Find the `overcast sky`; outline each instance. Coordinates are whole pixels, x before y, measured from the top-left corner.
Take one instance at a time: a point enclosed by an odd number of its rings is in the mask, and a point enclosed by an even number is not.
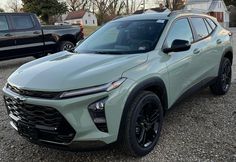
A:
[[[5,8],[7,0],[0,0],[0,8]]]
[[[160,2],[163,0],[146,0],[146,4],[147,8],[152,7],[154,7],[158,1]],[[8,11],[7,6],[7,2],[13,1],[11,0],[0,0],[0,8],[2,8],[7,11]],[[20,4],[20,2],[22,0],[18,0]]]

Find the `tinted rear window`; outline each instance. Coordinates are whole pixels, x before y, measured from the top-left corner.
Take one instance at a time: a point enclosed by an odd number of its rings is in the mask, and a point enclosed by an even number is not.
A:
[[[207,27],[209,33],[211,33],[213,30],[205,18],[204,21]]]
[[[206,19],[208,23],[209,23],[213,30],[216,28],[216,24],[213,22],[214,21],[208,18]]]
[[[20,30],[23,29],[30,29],[34,27],[33,20],[32,22],[31,16],[27,15],[14,15],[16,16],[12,16],[12,20],[14,24],[14,29]]]
[[[209,33],[208,32],[207,28],[203,19],[201,18],[191,18],[192,23],[196,31],[197,35],[197,40],[201,39],[208,36]]]

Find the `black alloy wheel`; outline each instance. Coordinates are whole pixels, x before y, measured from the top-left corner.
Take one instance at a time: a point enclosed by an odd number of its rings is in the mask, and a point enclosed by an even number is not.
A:
[[[122,149],[128,154],[137,157],[145,156],[153,150],[160,136],[163,120],[163,110],[161,102],[159,98],[155,93],[148,91],[141,91],[139,95],[134,98],[131,104],[128,108],[128,111],[125,118],[124,123],[124,128],[120,130],[123,131],[121,138]]]

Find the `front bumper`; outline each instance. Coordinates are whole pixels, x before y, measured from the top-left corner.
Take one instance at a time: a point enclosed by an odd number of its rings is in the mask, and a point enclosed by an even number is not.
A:
[[[73,138],[68,142],[64,142],[48,140],[42,139],[37,137],[23,136],[30,140],[31,142],[40,144],[48,144],[53,145],[60,146],[64,148],[91,148],[108,144],[112,143],[116,141],[118,137],[120,123],[123,110],[128,93],[128,90],[126,84],[130,84],[131,81],[127,80],[126,83],[117,89],[110,92],[99,93],[91,95],[74,98],[59,100],[54,100],[20,96],[16,93],[11,91],[5,87],[3,88],[4,96],[8,98],[19,99],[25,104],[40,106],[42,110],[45,107],[54,108],[65,120],[74,132]],[[108,132],[103,132],[98,129],[94,123],[88,110],[88,107],[91,103],[107,97],[105,108],[105,113]],[[11,114],[8,108],[8,112],[11,118],[11,125],[16,129],[18,128],[17,121]]]

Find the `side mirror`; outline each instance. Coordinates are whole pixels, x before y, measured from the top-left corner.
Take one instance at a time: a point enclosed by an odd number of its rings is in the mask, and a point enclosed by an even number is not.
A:
[[[163,49],[163,52],[166,53],[173,52],[177,52],[186,51],[190,49],[191,45],[189,41],[177,39],[173,41],[171,46],[172,47]]]

